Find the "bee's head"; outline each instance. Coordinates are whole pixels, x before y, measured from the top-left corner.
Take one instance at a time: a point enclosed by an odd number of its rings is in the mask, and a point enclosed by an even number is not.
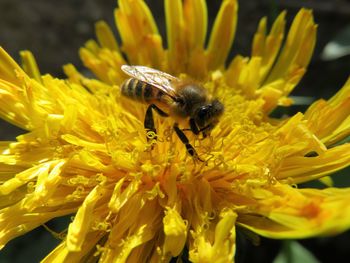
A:
[[[224,110],[224,106],[219,100],[215,99],[208,103],[203,105],[199,107],[195,114],[194,120],[198,126],[199,130],[205,128],[205,132],[210,132],[211,129],[214,128],[218,121]]]

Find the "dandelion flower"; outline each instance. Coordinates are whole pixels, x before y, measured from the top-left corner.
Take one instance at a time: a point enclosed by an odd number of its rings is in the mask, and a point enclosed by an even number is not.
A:
[[[350,144],[340,142],[350,134],[350,80],[332,99],[315,101],[305,112],[281,119],[274,119],[268,116],[276,106],[289,106],[294,103],[288,96],[304,74],[312,54],[316,37],[316,27],[310,10],[301,9],[294,19],[288,33],[285,33],[285,11],[280,14],[269,31],[265,17],[261,20],[254,38],[251,57],[237,56],[226,65],[226,60],[235,35],[238,8],[236,0],[223,0],[206,45],[205,41],[207,33],[207,8],[204,0],[165,0],[167,43],[166,49],[150,10],[142,0],[120,0],[114,16],[121,39],[121,44],[116,41],[109,26],[104,21],[96,24],[97,41],[91,40],[79,51],[83,62],[95,74],[96,79],[88,78],[77,71],[73,65],[64,66],[68,79],[64,80],[41,74],[30,52],[21,53],[23,61],[22,68],[1,48],[0,53],[0,117],[28,132],[14,140],[1,142],[0,168],[1,174],[0,246],[5,246],[7,242],[55,218],[67,215],[74,215],[60,244],[42,262],[87,262],[92,259],[101,262],[167,262],[187,249],[190,262],[232,262],[236,248],[235,238],[237,227],[271,238],[302,238],[340,233],[350,227],[350,189],[329,187],[322,189],[296,188],[296,184],[318,179],[329,182],[327,175],[350,165]],[[120,94],[120,87],[126,77],[120,69],[123,64],[149,66],[176,76],[195,79],[223,102],[226,110],[209,138],[202,140],[188,132],[189,139],[204,162],[194,161],[172,130],[173,120],[154,115],[159,139],[152,145],[147,141],[143,123],[146,106],[129,101]]]

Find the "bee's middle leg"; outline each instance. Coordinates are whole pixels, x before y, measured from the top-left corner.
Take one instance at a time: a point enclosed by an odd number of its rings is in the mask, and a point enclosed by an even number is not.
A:
[[[194,119],[192,118],[190,118],[189,123],[190,128],[186,128],[181,130],[184,131],[191,131],[193,134],[198,135],[200,133],[200,129],[198,128],[196,123]]]
[[[198,160],[202,161],[204,161],[200,159],[196,151],[193,146],[189,143],[189,141],[187,137],[181,129],[179,128],[177,123],[175,123],[173,127],[177,135],[182,142],[183,143],[185,144],[187,151],[191,156]]]
[[[144,123],[144,127],[147,133],[149,132],[153,132],[155,136],[154,140],[157,136],[157,133],[154,122],[153,113],[153,108],[160,116],[164,117],[168,117],[168,114],[163,111],[153,104],[151,104],[147,109],[145,116]],[[147,135],[147,140],[149,141],[150,139]]]

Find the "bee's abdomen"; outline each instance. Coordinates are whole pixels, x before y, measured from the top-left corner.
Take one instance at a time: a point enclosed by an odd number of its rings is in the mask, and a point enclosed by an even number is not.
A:
[[[121,89],[122,95],[141,102],[150,102],[153,98],[154,100],[155,96],[156,90],[149,84],[145,82],[138,80],[134,78],[131,78],[127,80],[122,84]]]

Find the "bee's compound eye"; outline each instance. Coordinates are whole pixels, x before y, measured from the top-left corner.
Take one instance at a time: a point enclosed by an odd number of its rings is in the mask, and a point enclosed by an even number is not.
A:
[[[209,108],[208,110],[208,106],[204,106],[200,108],[198,112],[198,118],[205,118],[207,116]]]
[[[209,120],[210,118],[210,105],[205,105],[207,106],[203,106],[198,110],[196,118],[196,121],[199,127],[204,127]]]

